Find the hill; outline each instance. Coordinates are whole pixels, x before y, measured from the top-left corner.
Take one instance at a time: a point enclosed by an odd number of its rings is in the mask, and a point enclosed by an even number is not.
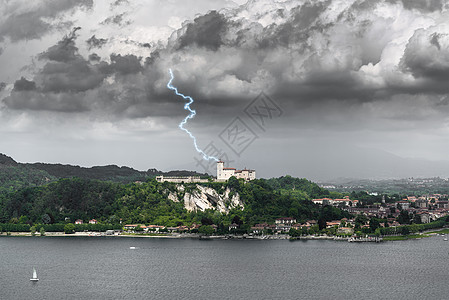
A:
[[[125,166],[120,167],[116,165],[100,166],[94,166],[89,168],[71,165],[40,163],[19,163],[9,156],[0,153],[0,191],[16,190],[23,187],[37,186],[63,178],[76,178],[127,183],[138,181],[144,181],[159,175],[170,176],[207,176],[209,175],[190,171],[180,170],[165,172],[154,169],[150,169],[146,171],[141,171]]]
[[[78,219],[88,220],[94,218],[100,221],[114,224],[120,221],[127,223],[148,223],[169,226],[176,226],[180,224],[204,223],[206,218],[214,224],[240,222],[247,227],[263,222],[272,222],[279,217],[293,217],[300,221],[322,218],[328,221],[350,216],[349,214],[334,207],[321,207],[312,203],[310,191],[315,196],[327,196],[329,192],[306,180],[301,178],[301,188],[296,188],[295,191],[271,187],[284,185],[285,178],[271,179],[269,183],[266,179],[254,180],[248,183],[233,178],[227,182],[178,185],[166,182],[160,183],[153,179],[149,179],[145,182],[127,184],[77,178],[63,179],[42,186],[23,188],[13,192],[0,194],[0,222],[61,223],[68,218],[72,221]],[[220,213],[217,204],[217,198],[213,196],[228,194],[223,204],[227,208],[225,213]],[[186,209],[192,201],[208,202],[206,208]],[[234,196],[240,199],[242,207],[237,207],[230,202]],[[179,194],[172,198],[174,190]],[[213,189],[217,193],[210,193]],[[207,187],[208,193],[204,192]]]
[[[24,188],[42,185],[56,180],[58,179],[54,176],[50,175],[48,172],[17,163],[16,161],[9,157],[3,154],[0,154],[0,193],[10,192]]]

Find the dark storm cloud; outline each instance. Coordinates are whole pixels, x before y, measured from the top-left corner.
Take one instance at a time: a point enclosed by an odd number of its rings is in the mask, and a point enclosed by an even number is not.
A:
[[[39,59],[48,61],[47,62],[36,77],[36,81],[39,83],[40,89],[44,92],[75,92],[86,91],[96,87],[105,79],[105,74],[99,71],[98,66],[93,66],[79,54],[75,43],[76,37],[76,32],[82,28],[76,26],[71,33],[63,38],[58,44],[51,47],[46,51],[40,54]]]
[[[262,45],[272,44],[270,46],[287,45],[294,43],[301,43],[306,41],[310,36],[309,30],[320,30],[319,17],[331,2],[331,1],[320,3],[306,3],[293,9],[290,13],[291,15],[290,20],[279,26],[269,26],[267,32],[265,33],[266,37],[261,41]]]
[[[444,0],[401,0],[402,3],[405,8],[410,9],[415,9],[426,12],[441,11],[445,2]]]
[[[418,29],[407,45],[397,69],[391,69],[387,62],[390,56],[384,54],[388,47],[396,47],[398,53],[403,51],[396,43],[397,33],[392,31],[394,18],[381,12],[387,1],[357,1],[336,14],[333,1],[292,1],[293,7],[289,9],[273,9],[271,15],[273,20],[262,26],[261,22],[245,20],[237,13],[227,12],[210,12],[187,24],[174,35],[168,48],[160,52],[162,57],[151,61],[157,65],[159,60],[171,60],[174,69],[180,60],[180,71],[189,74],[177,79],[177,86],[190,95],[195,95],[197,99],[207,99],[207,105],[202,104],[203,112],[217,115],[222,107],[240,107],[241,103],[251,98],[247,90],[265,91],[291,110],[285,114],[294,115],[307,106],[321,115],[325,110],[320,108],[338,105],[345,107],[362,107],[368,102],[390,102],[398,93],[404,99],[421,93],[435,95],[449,92],[447,81],[449,74],[448,37],[437,28],[426,32],[425,44]],[[411,1],[403,5],[416,16],[404,18],[401,22],[413,24],[412,19],[440,9],[442,1],[429,1],[421,3]],[[423,103],[431,110],[436,104],[431,101]],[[205,63],[198,67],[196,57],[204,59]],[[252,2],[244,8],[249,12],[256,2]],[[402,113],[393,107],[389,113]],[[271,14],[264,10],[262,17]],[[413,74],[415,80],[410,80],[409,73]],[[193,63],[184,63],[191,58]],[[346,110],[340,109],[343,115]]]
[[[112,24],[114,24],[120,26],[124,26],[129,25],[133,22],[124,19],[127,13],[120,13],[122,14],[115,15],[107,18],[99,24],[105,25]]]
[[[22,79],[17,80],[14,84],[14,91],[29,91],[36,90],[36,84],[34,81],[30,81],[23,77],[20,78]]]
[[[88,111],[88,107],[84,101],[80,101],[83,95],[70,93],[44,93],[37,91],[15,91],[13,90],[9,96],[2,101],[11,109],[24,110],[32,110],[41,111],[43,110],[61,112],[83,112]]]
[[[132,55],[125,55],[123,56],[119,54],[118,55],[114,54],[113,53],[110,57],[111,61],[110,65],[114,71],[124,75],[129,74],[137,73],[142,71],[143,69],[140,63],[141,58],[136,57],[138,56]]]
[[[1,27],[0,32],[0,36],[7,36],[14,42],[25,39],[37,39],[52,28],[52,25],[46,22],[41,20],[41,16],[36,16],[35,12],[28,12],[16,16],[12,16],[5,20]]]
[[[6,88],[6,83],[4,82],[0,82],[0,92]]]
[[[398,21],[380,10],[389,2],[381,1],[357,1],[338,11],[331,1],[290,1],[283,9],[279,3],[266,1],[264,10],[247,18],[259,2],[254,1],[236,10],[211,11],[194,19],[173,33],[166,46],[127,40],[121,43],[154,48],[149,58],[134,54],[114,53],[104,60],[93,52],[87,59],[79,55],[76,40],[76,29],[38,57],[44,64],[32,80],[37,87],[33,91],[16,90],[4,101],[6,105],[18,109],[41,109],[73,112],[91,110],[99,114],[108,113],[113,117],[136,118],[151,116],[178,116],[184,113],[181,100],[165,87],[169,68],[173,69],[176,77],[174,84],[184,93],[193,96],[202,114],[228,119],[261,91],[268,93],[281,105],[290,108],[286,115],[294,115],[306,107],[326,118],[325,107],[333,107],[344,114],[349,107],[361,107],[370,102],[389,102],[398,94],[404,103],[409,95],[448,93],[448,86],[444,80],[449,74],[448,35],[440,28],[417,29],[403,49],[396,40],[402,32],[395,32],[394,22],[413,25],[413,18],[427,13],[415,8]],[[125,13],[107,18],[103,23],[123,25]],[[93,35],[88,41],[88,46],[99,47],[106,42]],[[388,59],[395,54],[401,56],[392,68]],[[427,2],[432,9],[439,6],[432,2]],[[401,5],[395,4],[395,9],[403,9]],[[50,104],[55,101],[55,108]]]
[[[447,80],[449,76],[449,35],[435,32],[431,33],[427,30],[422,29],[415,32],[415,33],[408,43],[401,61],[401,67],[407,72],[411,72],[415,78],[425,78],[433,80],[440,81],[447,86]]]
[[[93,0],[63,0],[59,1],[40,1],[40,3],[33,3],[29,6],[32,8],[28,11],[26,9],[20,8],[12,11],[8,11],[7,15],[3,16],[3,21],[0,21],[0,39],[4,37],[9,37],[14,42],[22,40],[37,39],[42,37],[45,33],[54,28],[57,28],[62,25],[69,25],[65,22],[54,22],[60,14],[78,7],[90,8],[93,4]]]
[[[110,56],[111,64],[104,63],[100,64],[100,71],[105,74],[111,74],[115,73],[123,75],[134,74],[142,71],[143,69],[140,63],[141,59],[134,55],[125,55],[123,56],[119,54],[111,54]]]
[[[216,50],[223,44],[223,40],[222,35],[225,33],[227,25],[227,21],[225,17],[221,14],[216,11],[211,11],[205,15],[195,18],[195,20],[182,29],[185,32],[178,38],[179,45],[179,49],[182,49],[191,45],[196,45],[200,47],[205,47],[211,50]]]
[[[60,41],[59,40],[58,44],[51,47],[44,52],[39,55],[39,59],[47,59],[51,61],[63,62],[67,62],[75,59],[79,56],[77,54],[78,48],[75,46],[76,32],[82,28],[80,27],[76,27]]]
[[[45,110],[73,112],[85,111],[89,109],[89,95],[84,92],[94,89],[99,86],[107,75],[100,71],[101,64],[97,65],[92,65],[79,54],[76,45],[76,33],[81,27],[76,27],[58,43],[39,55],[39,60],[44,61],[44,65],[35,76],[32,81],[22,78],[16,81],[10,96],[5,98],[3,101],[8,107],[15,109]]]
[[[110,63],[104,61],[96,54],[91,54],[87,60],[78,53],[77,41],[77,31],[81,29],[77,27],[55,45],[50,47],[38,56],[39,60],[45,63],[37,73],[32,81],[22,78],[16,81],[13,91],[3,101],[8,107],[13,109],[46,110],[62,112],[82,112],[96,110],[100,113],[112,116],[120,116],[130,118],[140,117],[155,114],[148,107],[150,89],[145,87],[146,82],[142,73],[141,57],[133,55],[110,54]],[[113,82],[108,84],[104,82],[105,77],[110,77]]]
[[[101,58],[98,54],[94,53],[90,54],[88,58],[90,62],[91,61],[100,61],[101,59]]]
[[[85,42],[89,45],[88,49],[90,50],[93,48],[100,48],[104,46],[107,43],[108,39],[100,38],[96,38],[96,36],[94,35]]]
[[[433,34],[432,35],[430,40],[430,44],[434,45],[439,50],[441,50],[441,46],[439,42],[439,38],[443,36],[440,34],[435,33]]]

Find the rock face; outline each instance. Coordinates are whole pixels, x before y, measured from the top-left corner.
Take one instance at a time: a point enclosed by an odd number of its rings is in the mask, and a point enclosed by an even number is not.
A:
[[[191,192],[184,192],[184,185],[178,185],[177,188],[178,188],[177,192],[171,192],[167,195],[169,199],[175,202],[183,201],[185,208],[189,211],[203,211],[207,209],[213,209],[225,214],[229,213],[230,209],[238,207],[244,208],[243,202],[242,202],[238,193],[231,194],[231,190],[228,188],[221,194],[217,193],[217,191],[211,188],[197,185],[195,190]]]

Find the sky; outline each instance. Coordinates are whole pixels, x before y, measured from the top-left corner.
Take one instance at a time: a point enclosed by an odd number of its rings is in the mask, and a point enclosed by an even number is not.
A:
[[[0,2],[0,151],[20,162],[59,163],[86,166],[117,164],[143,170],[154,168],[161,170],[188,169],[215,174],[215,162],[202,159],[193,146],[192,139],[177,126],[190,113],[184,109],[185,100],[167,88],[171,69],[174,75],[173,84],[180,92],[193,98],[196,115],[184,126],[196,136],[199,147],[209,155],[224,160],[229,167],[256,169],[256,176],[265,178],[289,175],[323,181],[335,178],[379,178],[449,176],[449,117],[449,0],[328,0],[324,1],[272,0],[100,0],[39,0],[33,1],[11,0]]]

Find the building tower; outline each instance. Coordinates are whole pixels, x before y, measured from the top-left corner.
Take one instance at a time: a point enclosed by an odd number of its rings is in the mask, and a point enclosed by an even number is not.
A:
[[[220,161],[217,162],[217,180],[222,180],[227,178],[224,178],[224,171],[223,173],[224,166],[224,162],[220,160]]]

